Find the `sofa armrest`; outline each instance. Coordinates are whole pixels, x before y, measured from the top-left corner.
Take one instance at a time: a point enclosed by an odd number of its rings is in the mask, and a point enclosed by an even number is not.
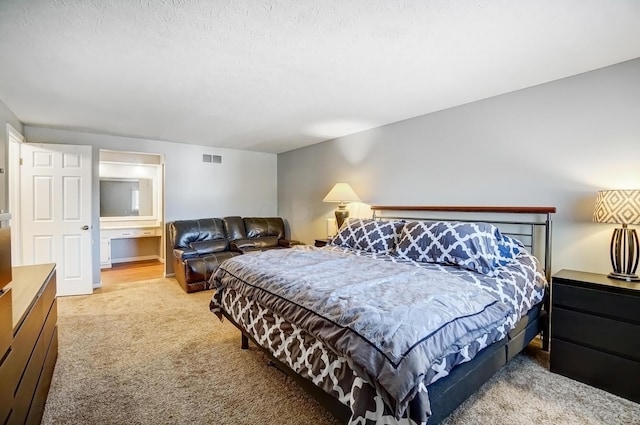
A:
[[[280,239],[278,242],[278,243],[280,247],[289,248],[295,245],[301,245],[301,242],[296,240]]]
[[[230,250],[238,252],[242,252],[250,250],[256,249],[256,244],[255,242],[248,239],[237,239],[239,240],[232,241],[230,244]]]
[[[186,259],[198,257],[198,252],[194,249],[189,248],[185,248],[183,249],[174,249],[173,251],[173,255],[180,260],[186,260]]]

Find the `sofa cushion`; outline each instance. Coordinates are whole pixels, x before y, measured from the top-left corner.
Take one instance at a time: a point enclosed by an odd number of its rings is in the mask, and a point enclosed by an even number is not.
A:
[[[239,253],[228,251],[202,256],[203,257],[190,258],[184,261],[186,283],[207,282],[212,275],[223,261],[239,254]]]
[[[274,236],[266,236],[268,237],[238,239],[230,243],[233,250],[238,250],[243,251],[249,248],[262,249],[266,249],[271,248],[280,247],[278,238]]]
[[[212,239],[214,240],[197,241],[189,243],[191,248],[197,251],[198,255],[201,255],[225,251],[228,249],[228,243],[226,239]]]
[[[278,238],[277,236],[264,236],[266,237],[261,237],[252,239],[255,245],[255,247],[262,249],[267,248],[279,247]]]
[[[230,241],[247,238],[244,222],[242,217],[236,216],[223,217],[224,227],[229,240]]]
[[[170,238],[173,248],[190,248],[190,244],[193,242],[216,239],[226,239],[226,234],[223,221],[219,218],[206,218],[208,219],[186,220],[181,220],[175,221],[170,224]]]
[[[247,217],[243,219],[247,236],[246,237],[251,239],[272,236],[276,237],[278,239],[283,239],[285,236],[284,221],[279,217],[269,217],[265,218]]]

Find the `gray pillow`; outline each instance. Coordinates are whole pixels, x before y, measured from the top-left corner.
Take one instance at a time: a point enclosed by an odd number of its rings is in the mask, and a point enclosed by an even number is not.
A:
[[[370,219],[353,219],[349,218],[341,227],[338,233],[331,242],[331,244],[374,253],[388,253],[394,250],[395,246],[398,241],[403,222],[399,221],[386,221]]]
[[[504,238],[494,225],[487,223],[450,222],[437,221],[439,222],[409,222],[404,226],[396,251],[399,257],[411,259],[417,261],[456,265],[482,274],[491,276],[495,275],[497,268],[507,261],[505,257],[513,254],[507,249],[501,250],[499,245]]]

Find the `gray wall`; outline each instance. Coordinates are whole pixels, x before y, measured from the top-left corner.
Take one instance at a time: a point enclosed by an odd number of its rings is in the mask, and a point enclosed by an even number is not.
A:
[[[278,155],[278,213],[289,220],[294,238],[307,242],[326,235],[325,219],[333,217],[334,205],[320,202],[335,182],[348,181],[366,205],[494,205],[556,206],[558,211],[554,216],[553,269],[567,268],[606,273],[610,271],[609,242],[614,225],[592,223],[591,218],[597,190],[609,188],[640,188],[640,59],[631,61],[565,79],[415,118]]]
[[[8,146],[6,124],[10,124],[15,129],[24,135],[24,130],[23,125],[8,107],[0,99],[0,168],[4,169],[5,172],[0,174],[0,212],[7,212],[9,203],[8,196],[8,181],[7,176],[10,171],[7,166]]]
[[[93,204],[94,280],[97,284],[100,278],[99,257],[99,183],[98,166],[100,149],[123,151],[129,150],[144,153],[163,154],[165,161],[165,196],[164,219],[165,223],[176,220],[234,215],[249,216],[272,216],[277,214],[277,155],[209,147],[187,144],[112,136],[31,126],[27,125],[24,130],[27,142],[89,145],[93,146]],[[223,156],[221,164],[202,163],[203,153]],[[172,274],[171,256],[167,251],[167,272]]]

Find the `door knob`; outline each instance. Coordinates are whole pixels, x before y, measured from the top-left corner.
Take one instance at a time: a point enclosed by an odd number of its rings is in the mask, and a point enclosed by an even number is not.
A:
[[[89,226],[87,225],[85,225],[80,228],[83,230],[88,230],[89,228]]]

